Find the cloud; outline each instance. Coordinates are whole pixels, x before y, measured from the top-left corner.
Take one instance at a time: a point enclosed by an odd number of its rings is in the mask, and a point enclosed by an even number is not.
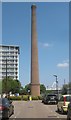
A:
[[[69,64],[67,63],[61,63],[57,64],[57,67],[61,67],[64,68],[69,66]]]
[[[48,47],[51,46],[47,43],[44,43],[43,45],[44,47]]]
[[[54,46],[52,44],[39,42],[39,43],[42,48],[46,48]]]
[[[67,62],[63,62],[65,63],[59,63],[58,62],[57,67],[65,68],[69,66],[69,63]]]
[[[64,60],[62,63],[58,63],[57,66],[58,67],[62,68],[66,68],[69,67],[69,59]]]

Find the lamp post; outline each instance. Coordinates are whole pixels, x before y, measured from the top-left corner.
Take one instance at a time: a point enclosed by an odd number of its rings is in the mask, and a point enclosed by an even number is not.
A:
[[[59,97],[58,86],[58,84],[57,75],[53,75],[56,79],[56,92],[58,97]]]
[[[6,96],[8,91],[7,90],[7,57],[6,60]]]

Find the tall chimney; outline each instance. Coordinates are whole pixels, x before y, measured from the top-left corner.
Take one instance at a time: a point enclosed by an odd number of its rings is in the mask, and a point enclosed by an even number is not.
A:
[[[32,5],[31,8],[31,95],[34,96],[40,96],[40,89],[39,76],[38,63],[38,51],[37,42],[37,38],[36,25],[36,5]]]

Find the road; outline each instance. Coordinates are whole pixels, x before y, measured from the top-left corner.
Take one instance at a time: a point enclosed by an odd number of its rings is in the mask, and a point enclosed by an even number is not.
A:
[[[13,102],[14,106],[14,111],[15,109],[14,113],[15,114],[10,117],[12,118],[67,118],[67,117],[66,113],[65,115],[60,114],[56,111],[57,109],[56,105],[46,105],[44,104],[40,101],[15,101]]]

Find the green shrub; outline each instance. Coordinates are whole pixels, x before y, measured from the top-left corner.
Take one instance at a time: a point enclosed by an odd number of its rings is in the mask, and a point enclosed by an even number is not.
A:
[[[21,100],[22,99],[21,96],[10,96],[9,99],[12,100]]]
[[[32,100],[38,100],[38,96],[32,96]]]
[[[20,96],[15,97],[18,99],[16,100],[21,100],[23,98]]]
[[[28,95],[22,95],[18,96],[10,96],[9,99],[12,100],[22,100],[27,101],[28,99]],[[32,98],[32,100],[42,100],[42,96],[31,96]],[[29,95],[29,99],[30,101],[30,97]]]
[[[23,95],[23,100],[26,101],[28,100],[28,95]]]
[[[9,96],[8,99],[12,100],[16,100],[16,97],[14,96]]]
[[[42,100],[42,96],[38,96],[38,99],[41,100]]]

